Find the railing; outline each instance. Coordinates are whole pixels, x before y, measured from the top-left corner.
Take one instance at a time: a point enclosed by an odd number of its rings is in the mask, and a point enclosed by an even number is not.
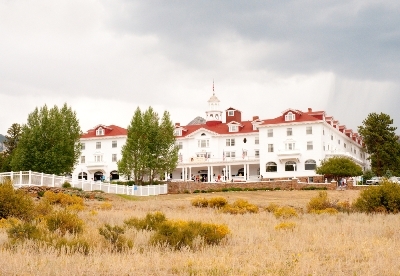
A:
[[[168,185],[166,184],[157,185],[139,186],[134,185],[130,186],[105,183],[98,181],[90,181],[83,179],[73,179],[69,177],[53,175],[28,171],[21,171],[19,172],[10,172],[0,173],[0,182],[5,179],[10,179],[12,182],[14,187],[17,188],[28,186],[38,186],[61,187],[66,182],[70,183],[72,187],[81,189],[85,191],[93,191],[97,190],[109,193],[133,195],[138,196],[145,196],[167,194],[168,192]]]

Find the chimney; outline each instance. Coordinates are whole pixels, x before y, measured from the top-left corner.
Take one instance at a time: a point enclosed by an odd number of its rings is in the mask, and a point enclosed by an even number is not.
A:
[[[175,123],[175,127],[180,127],[180,123]]]
[[[308,108],[308,112],[312,112],[312,108]]]
[[[257,120],[258,118],[259,120],[259,116],[253,116],[253,121]]]

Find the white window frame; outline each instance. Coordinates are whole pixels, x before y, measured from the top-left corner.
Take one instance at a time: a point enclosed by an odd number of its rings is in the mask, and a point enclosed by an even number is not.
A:
[[[312,126],[307,126],[306,129],[306,133],[307,135],[311,135],[312,133]]]
[[[238,132],[239,127],[237,126],[239,125],[230,125],[229,128],[229,132]]]
[[[260,153],[259,149],[256,149],[255,152],[255,158],[259,158],[260,157]]]
[[[273,137],[273,129],[268,129],[267,136],[268,137]]]
[[[99,127],[96,131],[96,136],[103,136],[105,133],[104,129],[101,127]]]
[[[117,148],[117,141],[115,140],[113,141],[112,142],[112,148]]]
[[[287,128],[286,133],[287,131],[287,136],[293,136],[293,129],[291,128]]]
[[[201,148],[209,148],[209,139],[202,139],[198,140],[198,147]]]
[[[307,150],[313,150],[313,141],[307,141]]]
[[[81,143],[81,150],[85,150],[85,143]]]
[[[175,129],[174,132],[174,136],[182,136],[182,130],[180,129]]]
[[[274,145],[272,144],[268,144],[268,152],[274,152]]]
[[[229,138],[227,139],[226,140],[226,146],[229,147],[235,146],[235,139],[233,138]]]
[[[180,141],[176,143],[178,149],[183,149],[183,143],[184,142]]]
[[[225,153],[225,157],[235,158],[236,156],[236,152],[234,151],[226,151]]]
[[[255,139],[255,145],[259,145],[259,136],[256,136]]]
[[[295,114],[291,112],[288,112],[285,116],[285,121],[294,121],[295,119]]]
[[[81,161],[80,159],[81,162],[79,163],[84,164],[86,162],[85,157],[86,156],[81,156]]]
[[[117,162],[117,154],[112,154],[112,162]]]
[[[101,149],[101,142],[96,142],[96,149]]]
[[[290,151],[295,150],[295,143],[293,142],[287,142],[289,143],[285,143],[285,149],[286,151]]]
[[[99,163],[103,162],[103,155],[94,155],[94,159],[95,163]]]
[[[234,110],[228,110],[228,116],[234,116]]]

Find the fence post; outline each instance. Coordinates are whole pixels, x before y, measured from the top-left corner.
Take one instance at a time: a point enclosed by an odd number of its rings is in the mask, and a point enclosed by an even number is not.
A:
[[[52,187],[55,187],[55,176],[53,173],[52,178]]]
[[[42,171],[41,176],[41,186],[44,186],[44,182],[43,184],[44,180],[43,182],[44,177],[44,173]]]
[[[22,185],[22,171],[20,171],[19,184],[20,185]]]
[[[29,187],[31,184],[32,180],[31,176],[32,178],[32,172],[33,171],[29,170],[28,183]]]
[[[10,174],[10,178],[13,183],[13,171],[11,171]]]

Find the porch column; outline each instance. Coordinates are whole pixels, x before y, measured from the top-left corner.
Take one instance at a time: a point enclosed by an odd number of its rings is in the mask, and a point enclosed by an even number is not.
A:
[[[185,169],[186,168],[182,167],[182,173],[181,171],[182,177],[181,179],[184,181],[185,175]]]
[[[228,165],[228,169],[229,173],[228,176],[228,180],[231,180],[232,176],[230,175],[232,174],[231,169],[231,165]]]
[[[189,176],[191,180],[192,178],[192,173],[191,169],[193,168],[189,167]]]

